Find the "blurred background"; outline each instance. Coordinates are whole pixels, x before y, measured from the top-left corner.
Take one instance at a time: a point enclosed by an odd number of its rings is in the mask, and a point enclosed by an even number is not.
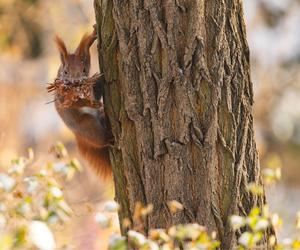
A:
[[[55,78],[59,64],[59,57],[53,41],[54,34],[60,35],[66,43],[69,50],[74,50],[85,32],[91,32],[94,19],[93,0],[0,0],[0,167],[8,166],[12,158],[26,153],[28,147],[33,147],[39,158],[43,158],[52,144],[58,140],[63,142],[71,153],[77,156],[73,136],[63,124],[56,113],[52,101],[53,97],[46,92],[46,84]],[[267,187],[268,199],[272,211],[276,211],[283,217],[284,223],[283,228],[279,233],[280,238],[296,236],[294,217],[300,208],[300,64],[300,0],[245,0],[245,10],[252,65],[252,77],[255,93],[255,122],[256,136],[262,167],[275,164],[282,167],[283,180],[275,186]],[[65,189],[68,200],[76,212],[73,220],[66,227],[55,230],[61,247],[66,243],[70,243],[74,249],[102,249],[108,232],[99,230],[93,219],[94,213],[104,200],[113,198],[113,185],[109,181],[100,183],[86,167]],[[92,74],[98,71],[96,46],[92,46]]]

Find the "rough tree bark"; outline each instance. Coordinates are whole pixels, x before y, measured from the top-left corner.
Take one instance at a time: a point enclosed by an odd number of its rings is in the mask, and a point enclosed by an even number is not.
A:
[[[196,222],[207,227],[211,231],[216,230],[222,242],[222,249],[232,249],[236,243],[238,235],[231,230],[227,217],[232,214],[246,215],[254,205],[260,207],[265,203],[265,198],[252,195],[245,189],[249,182],[261,183],[260,179],[258,155],[254,139],[252,111],[253,99],[252,83],[250,77],[249,55],[241,0],[212,1],[208,0],[130,0],[95,0],[95,7],[99,41],[99,62],[107,83],[105,87],[105,109],[111,123],[116,145],[111,151],[116,194],[116,199],[121,205],[120,220],[127,218],[132,219],[136,202],[154,205],[154,211],[146,220],[144,226],[145,233],[150,228],[166,228],[174,224]],[[166,203],[175,199],[184,205],[184,210],[173,215],[169,212]]]

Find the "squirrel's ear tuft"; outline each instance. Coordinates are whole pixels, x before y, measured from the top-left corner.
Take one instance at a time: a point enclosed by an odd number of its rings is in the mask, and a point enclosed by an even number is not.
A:
[[[86,34],[83,36],[75,52],[75,54],[86,57],[87,56],[89,56],[89,49],[97,38],[95,30],[90,34],[91,35]]]
[[[68,53],[66,48],[65,44],[61,38],[56,35],[54,40],[56,44],[59,51],[62,63],[64,64],[66,61]]]

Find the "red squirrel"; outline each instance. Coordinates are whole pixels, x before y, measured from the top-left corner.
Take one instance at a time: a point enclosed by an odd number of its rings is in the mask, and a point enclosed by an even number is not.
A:
[[[60,105],[64,97],[56,93],[55,100],[55,106],[58,113],[68,128],[72,131],[75,136],[78,148],[82,155],[99,175],[103,177],[109,176],[111,173],[111,166],[109,156],[109,146],[113,139],[110,128],[105,115],[103,108],[95,108],[89,105],[83,100],[77,101],[67,108]],[[90,54],[89,50],[96,38],[96,31],[95,31],[89,35],[84,35],[74,53],[69,53],[62,39],[57,36],[55,37],[55,41],[60,54],[61,64],[58,71],[57,78],[61,80],[75,81],[79,80],[79,81],[89,76],[90,66]],[[104,80],[103,75],[96,84],[99,88],[94,91],[98,93],[98,98],[101,99]]]

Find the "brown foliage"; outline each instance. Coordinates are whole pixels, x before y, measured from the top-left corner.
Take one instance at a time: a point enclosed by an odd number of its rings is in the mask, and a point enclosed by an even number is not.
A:
[[[54,82],[49,84],[46,91],[51,92],[55,91],[59,96],[63,96],[63,100],[60,104],[62,107],[67,108],[79,101],[89,104],[88,106],[96,108],[100,108],[103,104],[99,101],[95,101],[93,97],[93,87],[100,76],[100,74],[96,74],[91,77],[81,80],[72,81],[64,79],[56,78]]]

